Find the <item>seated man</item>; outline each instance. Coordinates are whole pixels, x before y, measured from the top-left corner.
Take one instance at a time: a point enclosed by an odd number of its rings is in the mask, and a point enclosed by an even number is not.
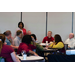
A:
[[[31,31],[29,30],[28,29],[27,35],[31,35]]]
[[[4,34],[6,38],[6,39],[5,41],[6,45],[10,45],[12,48],[17,49],[18,49],[18,46],[14,46],[14,44],[13,39],[11,35],[11,31],[7,30]],[[11,41],[10,42],[10,40],[11,40]]]
[[[46,37],[44,37],[44,38],[42,42],[42,43],[46,43],[47,40],[48,42],[49,43],[54,41],[54,38],[52,36],[52,32],[50,31],[49,30]]]
[[[69,38],[63,43],[68,44],[68,49],[70,49],[74,48],[75,44],[74,34],[72,33],[70,33],[69,36]]]
[[[15,37],[14,42],[14,46],[19,46],[21,42],[21,40],[23,36],[21,29],[20,31],[19,29],[16,33],[17,36]]]

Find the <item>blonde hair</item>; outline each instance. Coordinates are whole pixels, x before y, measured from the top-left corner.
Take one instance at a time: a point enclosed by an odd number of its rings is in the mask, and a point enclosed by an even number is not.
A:
[[[52,35],[52,31],[47,31],[50,32],[51,32]]]

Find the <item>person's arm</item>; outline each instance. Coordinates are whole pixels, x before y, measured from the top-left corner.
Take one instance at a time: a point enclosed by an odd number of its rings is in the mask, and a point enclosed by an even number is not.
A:
[[[11,37],[11,44],[14,45],[14,39],[15,38]]]
[[[67,47],[69,48],[74,48],[75,46],[75,41],[71,43],[73,44],[69,46]]]
[[[14,51],[13,53],[12,51],[11,56],[14,62],[20,62],[20,61],[17,57]]]
[[[33,51],[29,50],[29,53],[34,54],[36,56],[38,56],[38,54]]]
[[[68,44],[68,38],[64,43],[64,44]]]
[[[48,46],[48,48],[52,48],[53,46],[53,42],[52,44]]]
[[[42,42],[43,43],[47,43],[45,41],[45,37]]]
[[[19,41],[18,40],[14,40],[14,46],[19,46]]]
[[[54,44],[52,48],[63,48],[64,46],[65,45],[61,42],[57,43],[55,46]]]
[[[33,40],[33,45],[36,46],[36,42],[34,41]]]
[[[31,36],[33,43],[34,46],[36,46],[36,41],[33,36]]]
[[[69,46],[68,38],[64,43],[64,44],[68,44],[68,48],[72,48]]]
[[[53,37],[53,41],[51,42],[54,42],[55,41]]]
[[[43,46],[42,46],[38,44],[36,44],[37,50],[39,50],[43,51],[44,50]]]
[[[18,46],[9,45],[14,49],[18,49]]]

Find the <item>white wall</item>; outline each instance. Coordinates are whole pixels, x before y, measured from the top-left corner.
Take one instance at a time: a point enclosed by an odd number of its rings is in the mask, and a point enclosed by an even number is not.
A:
[[[14,36],[16,28],[18,27],[18,23],[20,20],[20,12],[0,12],[0,33],[2,33],[6,31],[7,30],[11,30],[12,34],[12,36]]]
[[[70,12],[49,12],[48,15],[48,32],[49,30],[53,32],[53,36],[56,34],[60,34],[64,42],[68,37],[69,33],[71,33],[72,29],[72,13]]]
[[[74,38],[75,36],[75,13],[74,11],[73,20],[73,28]]]
[[[23,17],[22,15],[22,21],[24,22],[26,30],[28,31],[29,29],[32,33],[36,34],[38,41],[42,42],[43,38],[44,38],[46,33],[45,34],[46,29],[45,31],[46,27],[46,13],[44,12],[24,12],[22,13]]]
[[[69,34],[70,32],[71,34],[72,28],[72,13],[70,12],[49,12],[48,15],[48,32],[50,29],[53,33],[53,37],[56,33],[60,34],[63,40],[63,41],[67,39]],[[26,30],[31,30],[32,33],[36,34],[37,37],[40,42],[42,41],[45,36],[46,32],[46,13],[44,12],[23,12],[22,15],[22,21],[24,22]],[[21,13],[19,12],[0,12],[0,33],[2,33],[7,30],[11,30],[13,37],[15,32],[15,31],[18,26],[18,22],[19,22],[21,17]],[[75,35],[75,12],[74,14],[74,28],[73,29]]]

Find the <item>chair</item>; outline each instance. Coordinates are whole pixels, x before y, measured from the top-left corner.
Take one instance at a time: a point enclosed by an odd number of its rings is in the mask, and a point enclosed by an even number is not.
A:
[[[64,44],[65,52],[66,55],[66,51],[68,48],[68,44]]]
[[[64,44],[65,50],[69,49],[68,48],[68,44]]]

